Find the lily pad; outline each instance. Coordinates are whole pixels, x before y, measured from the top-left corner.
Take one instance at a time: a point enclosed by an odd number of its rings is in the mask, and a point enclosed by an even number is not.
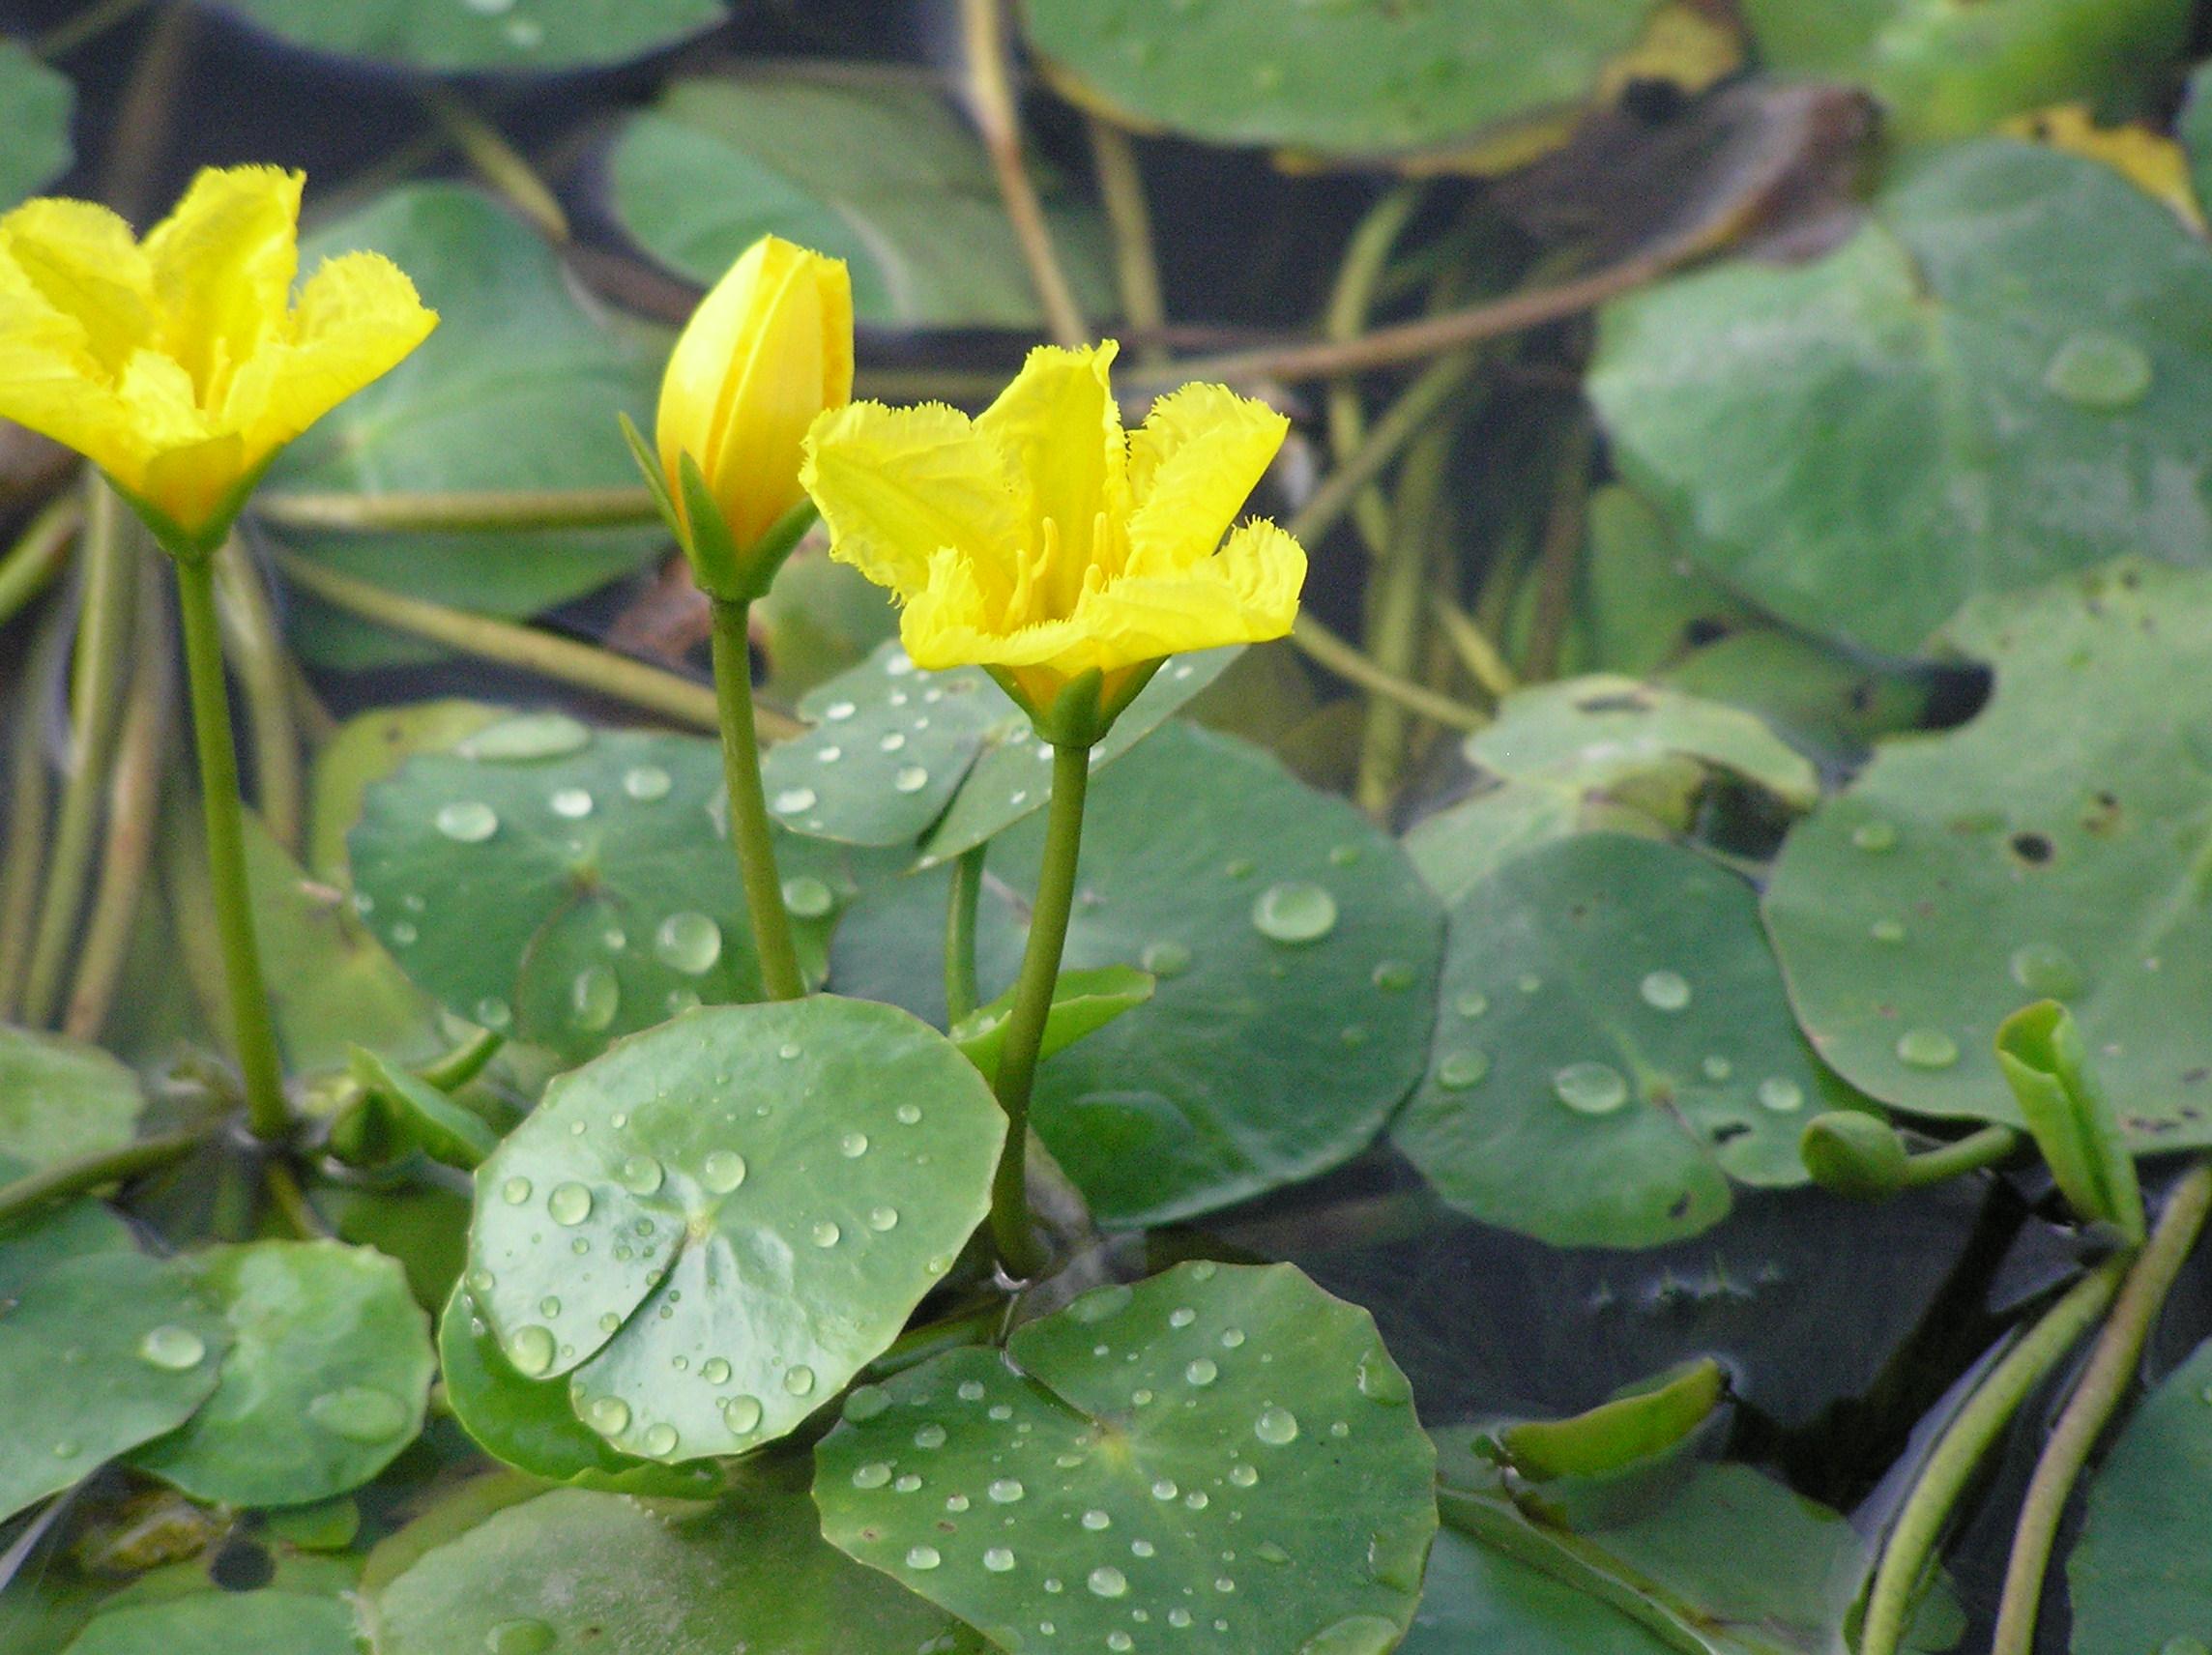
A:
[[[319,878],[343,885],[348,877],[347,834],[361,816],[367,788],[390,777],[416,752],[448,750],[479,731],[515,716],[513,710],[473,700],[450,698],[370,709],[343,721],[315,754],[310,785],[308,863]]]
[[[0,41],[0,106],[9,110],[11,141],[0,160],[0,211],[13,207],[65,171],[74,156],[71,130],[75,89],[70,79],[13,40]]]
[[[1991,1051],[2000,1022],[2029,1002],[2053,998],[2069,1008],[2136,1152],[2212,1144],[2212,1031],[2202,1013],[2212,991],[2212,932],[2204,923],[2212,822],[2212,575],[2127,563],[2037,592],[1973,604],[1944,635],[1958,651],[1994,667],[1996,686],[1982,712],[1955,732],[1887,744],[1848,789],[1793,829],[1777,864],[1764,910],[1799,1018],[1825,1060],[1873,1096],[1917,1113],[2024,1124]]]
[[[1326,1295],[1295,1268],[1196,1263],[1137,1285],[1104,1287],[1013,1334],[1004,1353],[965,1348],[854,1394],[839,1427],[818,1446],[815,1496],[830,1542],[978,1628],[1003,1650],[1168,1647],[1208,1652],[1299,1650],[1372,1655],[1396,1647],[1413,1609],[1435,1523],[1433,1449],[1413,1417],[1409,1387],[1363,1311]]]
[[[1135,962],[1158,979],[1152,999],[1042,1065],[1033,1109],[1036,1129],[1104,1224],[1159,1224],[1214,1208],[1332,1167],[1365,1147],[1421,1071],[1434,1016],[1433,988],[1441,944],[1441,912],[1395,844],[1344,800],[1303,786],[1265,753],[1241,741],[1174,721],[1092,784],[1064,963],[1069,971]],[[942,872],[878,886],[850,909],[835,940],[832,974],[840,992],[895,1002],[942,1019],[942,944],[948,880]],[[987,997],[1013,980],[1041,857],[1041,825],[1032,820],[992,842],[978,919],[978,978]]]
[[[481,730],[448,753],[422,753],[367,792],[363,817],[350,837],[358,906],[407,974],[463,1018],[537,1042],[575,1061],[693,1004],[756,1000],[763,991],[735,855],[723,832],[728,805],[719,748],[711,739],[592,730],[568,718],[531,717]],[[857,889],[845,850],[785,834],[777,850],[801,961],[818,976],[838,906]]]
[[[0,1303],[17,1296],[26,1284],[59,1264],[84,1256],[116,1251],[136,1252],[136,1243],[129,1224],[111,1208],[92,1198],[81,1198],[60,1205],[41,1209],[0,1226]],[[0,1186],[13,1181],[30,1169],[0,1154]]]
[[[131,1462],[202,1500],[241,1506],[299,1505],[329,1498],[369,1481],[421,1433],[434,1362],[425,1317],[412,1299],[400,1265],[373,1250],[328,1242],[265,1241],[212,1249],[190,1261],[197,1283],[221,1307],[233,1337],[216,1393],[183,1430],[138,1450]]]
[[[1030,42],[1062,90],[1087,105],[1105,108],[1130,123],[1217,142],[1290,145],[1341,153],[1435,145],[1507,120],[1577,106],[1592,94],[1609,62],[1629,52],[1659,8],[1652,0],[1569,0],[1536,9],[1509,0],[1445,0],[1423,6],[1313,5],[1302,0],[1250,0],[1194,5],[1188,0],[1031,0],[1025,11]]]
[[[1965,136],[1987,130],[2008,115],[2070,100],[2093,100],[2138,88],[2179,55],[2188,37],[2188,0],[1990,0],[1963,7],[1954,0],[1832,0],[1810,6],[1794,0],[1746,0],[1744,11],[1765,64],[1786,73],[1817,75],[1863,84],[1884,103],[1895,130],[1908,139]]]
[[[938,88],[907,78],[856,79],[848,64],[828,74],[781,64],[771,72],[676,82],[654,108],[631,117],[615,144],[610,162],[611,207],[626,230],[662,263],[704,286],[712,284],[755,239],[771,232],[848,261],[858,319],[885,327],[1038,329],[1044,320],[986,157],[972,129]],[[1114,293],[1102,229],[1095,216],[1048,196],[1047,213],[1080,303],[1091,315],[1110,311]]]
[[[672,1466],[621,1454],[575,1416],[566,1382],[533,1380],[514,1370],[462,1286],[457,1284],[439,1322],[440,1374],[452,1413],[472,1439],[501,1462],[545,1481],[579,1488],[647,1495],[710,1498],[721,1491],[722,1477],[714,1466]]]
[[[710,28],[727,15],[720,0],[472,0],[467,5],[441,0],[219,0],[222,5],[295,44],[316,51],[431,71],[547,72],[620,63],[651,53]]]
[[[69,1646],[64,1655],[354,1655],[354,1613],[344,1598],[276,1590],[259,1590],[242,1593],[210,1591],[163,1602],[111,1610],[95,1617]]]
[[[200,1297],[184,1268],[131,1251],[113,1250],[67,1260],[21,1285],[0,1325],[0,1394],[9,1398],[10,1429],[0,1436],[0,1520],[88,1476],[102,1463],[183,1424],[212,1394],[230,1336],[221,1320]]]
[[[1748,885],[1694,851],[1629,836],[1592,833],[1530,852],[1472,887],[1451,911],[1437,1039],[1428,1075],[1392,1127],[1392,1138],[1450,1205],[1476,1217],[1563,1246],[1653,1246],[1707,1229],[1730,1210],[1732,1183],[1788,1187],[1807,1180],[1796,1145],[1804,1120],[1825,1109],[1850,1106],[1851,1093],[1815,1059],[1794,1022]]]
[[[1666,1655],[1679,1647],[1599,1599],[1526,1562],[1483,1545],[1448,1527],[1440,1530],[1431,1553],[1421,1602],[1399,1655],[1469,1655],[1471,1651],[1511,1650],[1516,1655]]]
[[[302,263],[359,247],[383,252],[409,273],[441,323],[423,345],[387,376],[349,398],[277,457],[264,492],[387,493],[624,487],[635,484],[635,469],[615,423],[618,410],[648,421],[661,363],[645,343],[612,329],[581,303],[553,252],[514,218],[474,190],[445,184],[401,189],[310,237]],[[594,590],[643,562],[666,537],[658,527],[463,534],[362,534],[284,530],[283,542],[318,564],[418,598],[517,619]],[[317,664],[353,669],[430,657],[434,649],[338,615],[302,596],[291,621],[294,641]],[[467,6],[440,2],[425,12],[479,21]],[[578,18],[629,14],[629,8],[591,5]]]
[[[2132,1416],[2089,1488],[2081,1536],[2066,1568],[2073,1625],[2072,1655],[2125,1655],[2169,1650],[2182,1655],[2212,1627],[2212,1555],[2202,1544],[2203,1514],[2212,1493],[2212,1343],[2206,1343],[2166,1379]]]
[[[984,1217],[1005,1120],[975,1071],[950,1043],[893,1007],[818,996],[799,1002],[697,1010],[627,1041],[552,1084],[539,1107],[478,1171],[469,1288],[512,1366],[532,1379],[569,1375],[573,1409],[622,1453],[671,1463],[753,1447],[787,1434],[888,1346]]]
[[[132,1070],[96,1047],[59,1036],[0,1026],[0,1156],[16,1162],[21,1172],[36,1171],[61,1161],[121,1147],[131,1141],[145,1099]]]
[[[825,1545],[802,1485],[765,1467],[750,1473],[734,1497],[711,1509],[665,1513],[622,1495],[561,1490],[509,1508],[423,1556],[382,1590],[368,1615],[374,1655],[454,1655],[458,1651],[591,1651],[595,1655],[864,1655],[925,1649],[936,1655],[976,1655],[985,1645],[944,1613]]]
[[[2183,565],[2212,561],[2212,484],[2188,435],[2212,416],[2212,360],[2200,343],[2212,321],[2212,252],[2165,208],[2103,164],[2038,146],[1994,139],[1937,150],[1874,199],[1869,221],[1838,250],[1797,269],[1735,261],[1641,292],[1608,306],[1588,388],[1625,475],[1670,513],[1692,556],[1769,610],[1806,628],[1883,653],[1909,653],[1972,595],[2017,589],[2135,550]]]

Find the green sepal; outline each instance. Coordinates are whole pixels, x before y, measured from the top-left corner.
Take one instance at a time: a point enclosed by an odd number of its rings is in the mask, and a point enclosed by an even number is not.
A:
[[[1150,973],[1125,966],[1109,967],[1062,973],[1056,980],[1039,1051],[1040,1060],[1066,1047],[1152,998],[1157,981]],[[1016,990],[1010,990],[956,1022],[949,1036],[988,1081],[995,1082]]]
[[[2145,1234],[2145,1214],[2139,1183],[2109,1099],[2089,1067],[2087,1047],[2070,1011],[2057,1001],[2044,1000],[2020,1009],[1998,1026],[1995,1055],[2038,1147],[2067,1201],[2084,1219],[2111,1226],[2130,1246],[2141,1244]]]
[[[681,545],[685,538],[682,517],[671,496],[657,457],[626,412],[618,412],[617,419],[626,443],[658,511],[672,537]]]
[[[432,1159],[463,1171],[473,1171],[497,1146],[501,1137],[479,1116],[426,1083],[359,1045],[351,1047],[350,1069],[366,1095],[389,1112],[396,1127]]]
[[[1907,1182],[1908,1153],[1895,1129],[1878,1116],[1856,1110],[1840,1110],[1819,1114],[1806,1124],[1799,1141],[1799,1154],[1814,1182],[1832,1193],[1859,1200],[1884,1200],[1899,1193]]]
[[[1029,713],[1038,737],[1057,747],[1092,748],[1105,739],[1117,718],[1148,684],[1166,657],[1132,670],[1110,697],[1104,693],[1104,675],[1095,667],[1067,682],[1050,706],[1039,708],[1025,694],[1012,669],[985,663],[985,669],[1015,703]]]

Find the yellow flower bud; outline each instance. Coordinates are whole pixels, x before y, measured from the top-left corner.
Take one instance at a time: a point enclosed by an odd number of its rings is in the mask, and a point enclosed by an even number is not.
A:
[[[664,378],[655,425],[658,452],[672,506],[704,588],[725,595],[733,579],[744,586],[743,570],[714,568],[713,528],[694,523],[682,473],[686,456],[695,464],[739,562],[805,496],[800,481],[802,440],[816,416],[849,402],[853,376],[853,324],[850,279],[844,263],[769,235],[750,247],[701,303],[676,344]]]

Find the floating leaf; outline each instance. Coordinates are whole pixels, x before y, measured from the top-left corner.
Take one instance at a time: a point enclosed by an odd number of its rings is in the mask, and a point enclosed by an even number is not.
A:
[[[924,1649],[935,1655],[978,1655],[984,1644],[939,1611],[825,1545],[804,1488],[775,1468],[750,1470],[735,1496],[713,1508],[667,1515],[621,1495],[563,1490],[509,1507],[416,1562],[378,1594],[373,1614],[375,1655],[587,1650],[605,1655],[880,1655]]]
[[[2180,54],[2188,33],[2188,0],[1994,0],[1962,7],[1953,0],[1831,0],[1810,7],[1793,0],[1746,0],[1744,11],[1765,64],[1784,73],[1854,81],[1880,98],[1896,130],[1906,138],[1957,137],[1984,131],[2007,115],[2072,99],[2094,99],[2139,86]]]
[[[2135,550],[2181,564],[2212,562],[2212,485],[2188,436],[2212,409],[2212,363],[2199,342],[2212,322],[2212,253],[2164,208],[2098,163],[2007,139],[1940,149],[1875,198],[1871,219],[1840,249],[1798,269],[1736,261],[1639,293],[1608,307],[1588,386],[1623,471],[1679,525],[1691,555],[1785,620],[1879,652],[1909,653],[1970,595],[2020,588]]]
[[[1742,881],[1691,850],[1621,835],[1593,833],[1530,852],[1472,887],[1451,911],[1437,1037],[1428,1076],[1392,1127],[1392,1138],[1449,1203],[1471,1215],[1560,1245],[1648,1246],[1695,1234],[1721,1219],[1732,1201],[1731,1182],[1778,1187],[1805,1182],[1796,1138],[1808,1115],[1848,1102],[1849,1094],[1818,1061],[1797,1030],[1760,925],[1756,896]]]
[[[859,320],[887,327],[1039,329],[1044,319],[983,149],[938,87],[909,78],[856,81],[850,64],[823,73],[780,64],[773,72],[675,82],[655,108],[630,117],[615,145],[610,163],[611,206],[626,230],[658,260],[704,286],[711,285],[754,240],[771,232],[848,261]],[[1054,201],[1048,192],[1047,216],[1085,311],[1108,312],[1114,301],[1104,236],[1095,216]]]
[[[546,72],[625,62],[675,44],[722,20],[726,14],[719,0],[468,0],[460,5],[442,0],[218,0],[221,4],[292,43],[321,52],[371,59],[421,70]]]
[[[718,745],[708,739],[592,730],[570,719],[529,717],[480,731],[449,753],[419,753],[389,780],[372,785],[351,841],[357,895],[371,927],[413,979],[470,1021],[538,1043],[576,1061],[691,1004],[756,1000],[763,991],[735,855],[722,830],[728,804]],[[837,909],[854,891],[849,852],[784,835],[777,849],[801,960],[817,975]]]
[[[893,1007],[819,996],[799,1002],[698,1010],[628,1041],[553,1083],[538,1108],[478,1171],[470,1290],[512,1366],[532,1379],[570,1374],[574,1411],[625,1454],[670,1462],[738,1452],[787,1434],[887,1347],[983,1218],[1005,1120],[975,1071],[948,1042]]]
[[[619,409],[648,419],[661,363],[645,346],[608,327],[580,304],[555,254],[515,218],[475,191],[449,184],[404,187],[312,237],[303,252],[304,264],[359,247],[383,252],[407,271],[442,320],[434,334],[390,374],[345,401],[277,457],[265,490],[381,493],[621,487],[634,484],[635,473],[614,420]],[[644,561],[665,537],[658,528],[396,535],[283,530],[284,541],[318,564],[414,596],[497,616],[524,617],[599,587]],[[425,658],[436,651],[302,600],[293,622],[293,639],[319,665],[355,668]],[[438,2],[423,12],[478,21],[466,6]],[[594,29],[631,9],[591,7]],[[335,0],[334,8],[355,15],[354,0]]]
[[[2202,1544],[2203,1515],[2212,1495],[2212,1342],[2207,1342],[2164,1380],[2133,1415],[2089,1487],[2081,1535],[2066,1568],[2073,1625],[2072,1655],[2189,1655],[2212,1626],[2212,1553]]]
[[[0,1303],[17,1296],[25,1285],[62,1263],[98,1253],[136,1251],[136,1242],[128,1222],[101,1202],[88,1197],[29,1212],[0,1227]],[[0,1186],[13,1181],[30,1170],[23,1164],[0,1154]]]
[[[1295,1268],[1197,1263],[1136,1285],[1104,1287],[1011,1335],[1005,1353],[958,1349],[849,1398],[842,1424],[818,1446],[815,1496],[829,1541],[970,1623],[1006,1651],[1168,1645],[1196,1652],[1306,1651],[1377,1655],[1395,1646],[1412,1612],[1435,1523],[1432,1449],[1413,1417],[1409,1387],[1364,1312],[1324,1293]]]
[[[1915,1113],[2025,1124],[1990,1053],[2000,1021],[2031,1000],[2057,999],[2074,1015],[2135,1151],[2212,1144],[2212,1030],[2202,1013],[2212,990],[2212,931],[2202,922],[2212,875],[2212,575],[2123,563],[2101,572],[1970,607],[1944,635],[1957,650],[1994,668],[1996,685],[1984,711],[1959,730],[1886,745],[1848,789],[1796,827],[1784,847],[1765,899],[1765,915],[1799,1018],[1824,1059],[1866,1093]]]
[[[2022,1008],[1999,1025],[1995,1042],[1996,1058],[2048,1167],[2075,1210],[2086,1219],[2110,1225],[2129,1245],[2140,1245],[2145,1235],[2144,1206],[2135,1166],[2126,1149],[2110,1100],[2097,1081],[2082,1036],[2070,1012],[2055,1001],[2044,1000]]]
[[[353,1609],[341,1598],[276,1589],[243,1592],[210,1591],[167,1601],[109,1610],[94,1618],[69,1646],[64,1655],[355,1655]]]
[[[1471,1651],[1511,1650],[1514,1655],[1669,1655],[1679,1647],[1600,1600],[1533,1566],[1446,1528],[1440,1529],[1431,1552],[1421,1602],[1399,1655],[1469,1655]]]
[[[451,698],[375,708],[346,719],[316,752],[311,777],[308,863],[318,878],[342,885],[348,878],[346,835],[361,817],[367,788],[392,776],[414,753],[448,750],[487,726],[515,717],[513,710],[473,700]]]
[[[11,140],[0,160],[0,212],[12,207],[68,169],[73,157],[71,126],[75,94],[72,81],[13,40],[0,40],[0,105],[9,111]]]
[[[421,1433],[434,1362],[425,1317],[412,1300],[400,1265],[373,1250],[329,1242],[266,1241],[214,1248],[190,1260],[196,1283],[222,1308],[233,1337],[215,1394],[183,1430],[138,1450],[131,1462],[202,1500],[243,1506],[302,1504],[328,1498],[369,1481]]]
[[[145,1099],[132,1070],[96,1047],[59,1036],[0,1026],[0,1157],[16,1162],[20,1173],[40,1170],[61,1161],[121,1147],[131,1141]]]
[[[61,1262],[20,1286],[0,1324],[0,1394],[9,1398],[9,1429],[0,1436],[0,1520],[88,1476],[106,1461],[182,1425],[217,1387],[218,1368],[231,1340],[223,1323],[193,1290],[186,1270],[132,1251],[109,1250]]]
[[[1306,788],[1260,750],[1177,721],[1095,779],[1090,796],[1065,969],[1135,963],[1158,979],[1153,999],[1044,1064],[1033,1113],[1037,1131],[1105,1224],[1156,1224],[1217,1207],[1337,1165],[1366,1145],[1419,1073],[1430,1029],[1441,930],[1438,908],[1394,843],[1343,800]],[[836,939],[832,974],[841,992],[905,1003],[921,1015],[942,1019],[942,943],[948,880],[943,873],[898,881],[865,894],[848,914]],[[1032,820],[992,843],[978,922],[978,974],[987,995],[1013,980],[1041,857],[1041,825]]]

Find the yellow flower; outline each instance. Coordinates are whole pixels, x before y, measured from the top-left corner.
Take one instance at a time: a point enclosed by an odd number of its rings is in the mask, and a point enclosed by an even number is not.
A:
[[[657,447],[679,530],[706,590],[735,596],[774,572],[746,567],[748,554],[804,496],[799,480],[801,441],[816,416],[849,402],[853,376],[853,314],[848,268],[841,262],[770,235],[754,243],[706,297],[676,343],[663,382],[656,421]],[[695,464],[728,532],[726,547],[693,520],[681,471],[686,454]]]
[[[218,541],[273,454],[337,403],[403,360],[436,324],[405,276],[378,254],[353,253],[326,262],[289,302],[297,266],[297,218],[304,175],[266,167],[202,170],[171,216],[138,243],[121,218],[90,202],[34,199],[0,218],[0,415],[48,435],[97,463],[172,549],[203,552]]]
[[[1265,519],[1230,527],[1282,443],[1289,422],[1271,409],[1217,385],[1191,384],[1156,401],[1141,428],[1125,435],[1108,379],[1115,344],[1081,350],[1038,347],[999,400],[974,421],[942,404],[895,410],[865,402],[821,418],[809,435],[804,480],[831,530],[831,553],[893,591],[904,604],[900,635],[908,653],[923,668],[984,665],[1054,740],[1094,740],[1167,654],[1283,636],[1292,628],[1307,562],[1295,539]]]

